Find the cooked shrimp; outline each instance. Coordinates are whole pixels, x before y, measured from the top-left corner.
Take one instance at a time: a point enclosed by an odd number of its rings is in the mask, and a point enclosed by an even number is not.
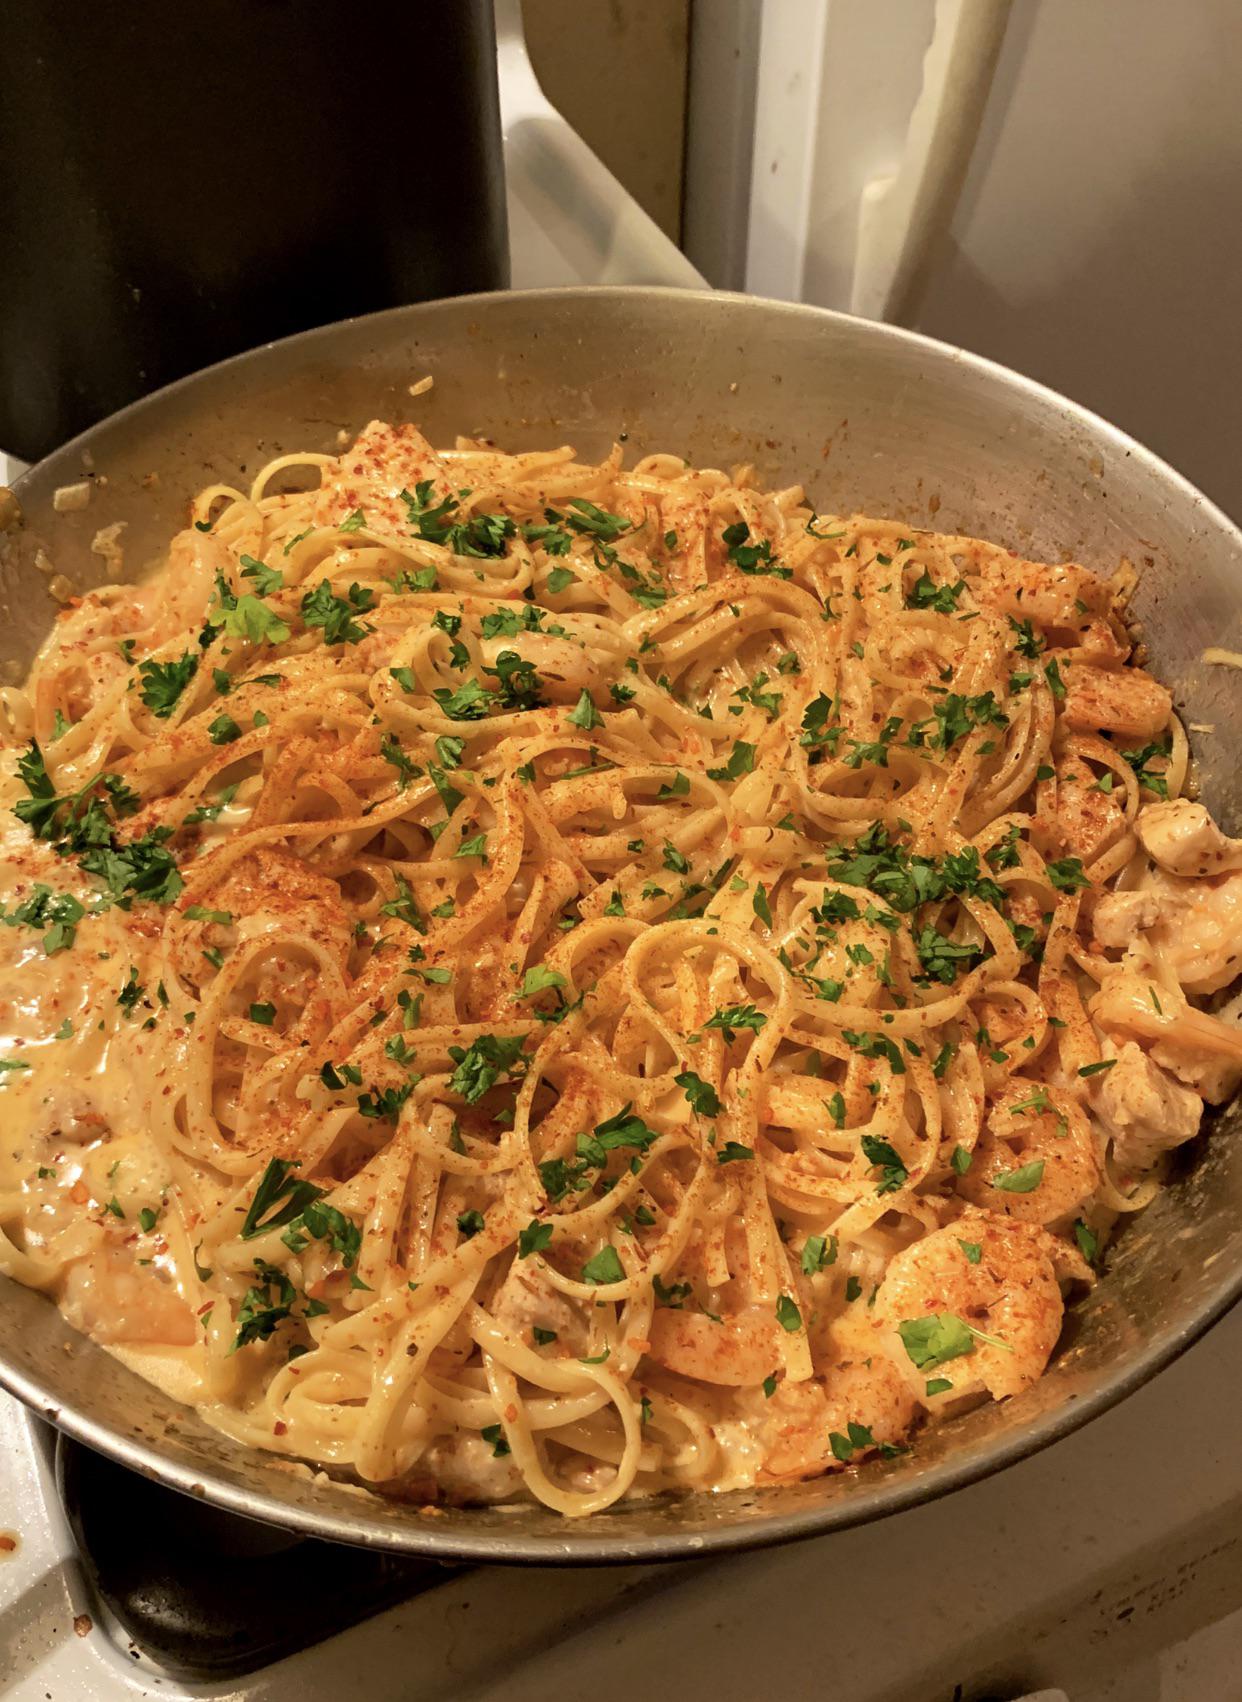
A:
[[[1098,1118],[1112,1136],[1114,1153],[1120,1166],[1133,1172],[1149,1169],[1161,1155],[1198,1134],[1203,1104],[1198,1094],[1177,1082],[1152,1061],[1134,1041],[1123,1042],[1109,1070],[1095,1078],[1093,1097]]]
[[[969,1169],[958,1183],[958,1191],[977,1205],[1027,1223],[1046,1224],[1068,1217],[1098,1188],[1100,1168],[1088,1120],[1072,1093],[1050,1089],[1043,1083],[1014,1076],[991,1107]]]
[[[1242,972],[1242,870],[1204,880],[1182,879],[1159,871],[1152,875],[1148,888],[1160,897],[1160,917],[1146,931],[1147,941],[1160,960],[1191,994],[1208,994],[1224,988]]]
[[[1242,840],[1231,839],[1220,830],[1202,804],[1182,798],[1147,805],[1140,811],[1135,824],[1141,842],[1150,857],[1169,873],[1183,877],[1216,875],[1242,868]]]
[[[986,1212],[968,1212],[952,1224],[911,1245],[892,1259],[876,1299],[875,1320],[895,1332],[901,1323],[948,1313],[972,1330],[973,1350],[936,1367],[933,1374],[951,1380],[955,1397],[985,1389],[997,1399],[1021,1391],[1041,1376],[1060,1333],[1064,1306],[1053,1263],[1059,1245],[1046,1231]],[[896,1335],[894,1352],[906,1360],[907,1379],[922,1397],[927,1372],[913,1364]]]
[[[752,1307],[717,1322],[704,1313],[671,1307],[657,1309],[649,1331],[649,1358],[671,1372],[710,1384],[737,1386],[758,1386],[780,1361],[779,1327],[771,1308]]]
[[[845,1461],[832,1451],[832,1435],[850,1439],[850,1425],[867,1429],[875,1445],[900,1442],[909,1432],[919,1406],[904,1374],[876,1341],[876,1333],[870,1325],[854,1329],[842,1318],[831,1331],[831,1350],[835,1359],[818,1378],[799,1383],[781,1382],[763,1411],[756,1430],[763,1453],[763,1478],[788,1480],[813,1475],[840,1464],[856,1463],[873,1450],[865,1444],[856,1447]]]
[[[34,676],[39,724],[51,723],[58,708],[75,721],[85,716],[130,672],[130,665],[111,638],[123,634],[134,639],[139,654],[152,652],[201,621],[213,596],[217,571],[226,575],[232,558],[216,539],[188,530],[175,536],[169,548],[169,570],[139,586],[106,587],[86,594],[77,606],[76,618],[85,641],[73,646],[73,666],[62,670],[59,678]]]
[[[114,607],[114,629],[132,634],[136,628],[143,629],[139,641],[139,649],[152,649],[183,633],[186,627],[200,622],[214,594],[217,572],[225,576],[232,563],[228,550],[217,540],[191,529],[177,534],[169,550],[169,571],[136,587],[128,604]]]
[[[191,1345],[198,1337],[197,1322],[189,1305],[151,1268],[139,1270],[128,1247],[112,1246],[94,1252],[72,1264],[67,1271],[59,1304],[72,1325],[105,1344]]]
[[[1067,725],[1079,731],[1107,732],[1129,738],[1151,739],[1167,726],[1172,709],[1172,694],[1161,684],[1142,671],[1134,668],[1114,670],[1073,662],[1062,669],[1066,690],[1061,712]]]
[[[414,493],[419,483],[431,481],[435,503],[454,494],[448,470],[444,462],[413,424],[391,425],[371,420],[348,451],[333,464],[324,468],[322,485],[314,506],[314,522],[322,527],[336,525],[361,508],[367,528],[409,536],[411,528],[407,504],[401,499],[401,491]]]
[[[1132,968],[1119,967],[1105,979],[1088,1003],[1092,1017],[1106,1032],[1152,1042],[1152,1057],[1212,1104],[1231,1096],[1242,1076],[1242,1028],[1191,1006],[1175,991]]]
[[[980,605],[1019,620],[1028,619],[1040,626],[1076,630],[1084,626],[1084,616],[1105,614],[1111,604],[1112,590],[1108,582],[1077,564],[1045,564],[995,558],[984,561],[975,596]]]

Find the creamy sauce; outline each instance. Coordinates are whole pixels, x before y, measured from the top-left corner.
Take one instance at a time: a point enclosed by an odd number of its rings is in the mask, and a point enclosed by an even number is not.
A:
[[[1222,990],[1242,960],[1242,849],[1177,800],[1189,757],[1166,687],[1126,662],[1125,579],[1021,560],[994,545],[811,512],[801,496],[655,456],[636,472],[576,466],[568,450],[511,458],[478,446],[436,453],[413,428],[371,425],[310,492],[207,492],[153,581],[105,588],[68,608],[11,712],[19,736],[0,781],[0,1270],[52,1296],[72,1324],[237,1440],[417,1499],[534,1497],[570,1516],[602,1510],[622,1495],[792,1481],[906,1447],[922,1422],[1033,1383],[1055,1350],[1068,1286],[1087,1283],[1112,1220],[1155,1194],[1163,1155],[1242,1074],[1238,1024],[1184,997]],[[55,799],[82,790],[102,818],[75,840]],[[49,824],[65,855],[14,822],[16,804]]]

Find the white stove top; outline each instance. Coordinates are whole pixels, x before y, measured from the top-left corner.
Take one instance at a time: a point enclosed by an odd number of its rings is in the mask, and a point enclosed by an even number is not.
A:
[[[848,1702],[947,1702],[1061,1686],[1077,1702],[1227,1702],[1242,1698],[1242,1458],[1235,1442],[1235,1403],[1242,1386],[1242,1308],[1149,1386],[1082,1432],[991,1480],[875,1525],[773,1552],[676,1568],[470,1572],[243,1681],[188,1688],[153,1669],[89,1596],[51,1479],[46,1435],[0,1394],[0,1529],[16,1534],[18,1548],[0,1563],[0,1694],[12,1702],[140,1697],[339,1702],[365,1672],[368,1702],[548,1702],[549,1697],[614,1702],[676,1695],[684,1702],[752,1702],[764,1696],[841,1698]],[[702,280],[543,101],[502,6],[501,64],[515,286],[591,281],[702,284]]]
[[[678,1567],[540,1571],[487,1568],[469,1572],[242,1682],[189,1687],[167,1680],[137,1655],[86,1592],[52,1484],[43,1441],[13,1402],[0,1403],[0,1508],[20,1547],[0,1568],[0,1693],[15,1702],[138,1696],[284,1702],[336,1702],[365,1670],[369,1702],[547,1702],[550,1697],[632,1702],[637,1695],[676,1696],[690,1702],[754,1702],[777,1691],[790,1698],[832,1695],[853,1702],[925,1702],[931,1698],[1016,1697],[1041,1685],[1059,1685],[1077,1702],[1185,1702],[1242,1697],[1236,1626],[1224,1659],[1180,1688],[1148,1688],[1139,1673],[1159,1655],[1242,1604],[1242,1458],[1236,1445],[1234,1411],[1242,1377],[1242,1311],[1236,1311],[1177,1363],[1123,1405],[1037,1457],[939,1502],[855,1530],[760,1554]],[[1164,1660],[1169,1669],[1199,1658],[1194,1646]]]

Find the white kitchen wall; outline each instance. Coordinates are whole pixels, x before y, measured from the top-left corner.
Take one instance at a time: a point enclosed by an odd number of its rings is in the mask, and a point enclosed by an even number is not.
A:
[[[915,316],[918,328],[988,355],[1040,379],[1111,418],[1163,455],[1234,515],[1242,518],[1242,5],[1238,0],[1015,0],[983,125],[950,234]]]
[[[905,322],[1029,373],[1110,417],[1164,455],[1236,516],[1242,513],[1242,0],[693,0],[685,221],[686,251],[713,284],[848,309],[856,293],[859,210],[865,193],[898,171],[933,29],[947,38],[961,16],[1004,21],[1004,35],[950,228],[914,269],[928,281],[897,303]],[[982,63],[971,86],[985,87],[989,68]],[[747,205],[738,203],[738,174],[746,178]]]

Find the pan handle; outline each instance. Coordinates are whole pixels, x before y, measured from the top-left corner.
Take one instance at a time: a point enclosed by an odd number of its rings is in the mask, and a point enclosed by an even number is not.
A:
[[[937,0],[933,35],[925,56],[922,88],[911,115],[904,147],[895,172],[871,179],[863,188],[859,208],[854,270],[849,309],[862,317],[906,323],[955,209],[978,134],[1009,12],[1009,0]]]

